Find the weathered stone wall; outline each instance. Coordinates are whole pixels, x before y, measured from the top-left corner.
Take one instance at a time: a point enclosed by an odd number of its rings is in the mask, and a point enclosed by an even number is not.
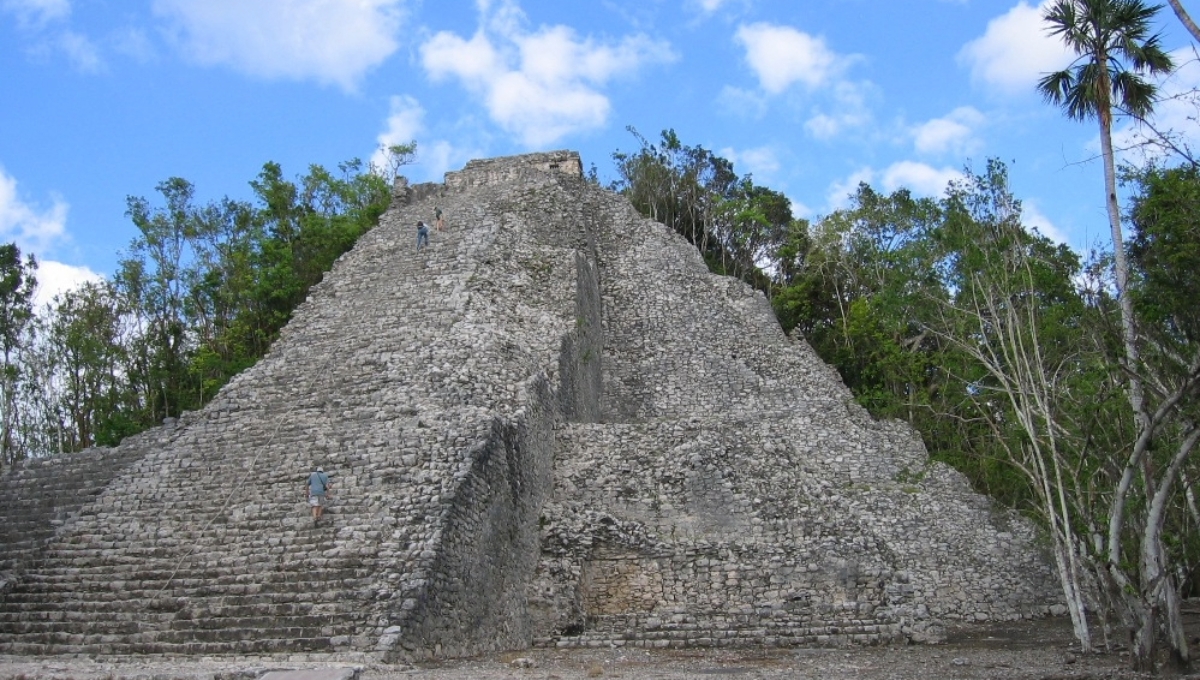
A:
[[[24,568],[26,559],[38,556],[46,543],[62,528],[74,520],[81,508],[99,496],[125,467],[143,457],[150,448],[168,443],[173,427],[155,429],[137,436],[128,438],[118,447],[92,449],[85,452],[25,461],[8,471],[2,478],[7,496],[5,521],[0,522],[0,545],[5,546],[0,556],[0,593],[12,585]]]
[[[817,359],[805,343],[783,335],[764,297],[738,281],[710,274],[696,251],[661,225],[638,217],[627,203],[595,192],[589,208],[601,257],[604,340],[603,400],[608,424],[573,425],[560,432],[555,491],[544,512],[543,561],[530,592],[539,644],[709,645],[754,642],[775,644],[937,639],[948,622],[1010,619],[1047,614],[1058,593],[1031,526],[973,493],[960,475],[929,460],[919,437],[901,422],[875,422],[853,399],[834,371]]]
[[[1028,525],[995,509],[946,467],[929,464],[920,440],[904,424],[873,422],[805,343],[782,334],[764,298],[737,281],[711,275],[688,244],[635,212],[625,200],[584,182],[577,154],[556,152],[472,163],[440,185],[397,185],[395,205],[309,296],[266,359],[233,380],[208,407],[148,436],[152,441],[91,500],[41,515],[46,528],[0,603],[0,652],[229,654],[314,652],[413,659],[539,644],[707,645],[927,639],[948,621],[1007,619],[1044,613],[1054,600],[1053,583]],[[301,483],[316,463],[332,473],[335,495],[324,524],[311,525]],[[432,223],[435,204],[445,212],[447,230],[431,232],[429,249],[415,252],[415,222]],[[65,469],[105,454],[63,459]],[[37,465],[6,471],[5,480],[16,479]],[[14,483],[23,496],[37,485]]]
[[[540,181],[539,176],[543,177],[549,173],[571,177],[582,177],[582,163],[577,153],[568,151],[552,151],[521,156],[519,161],[515,162],[510,158],[480,159],[469,161],[462,171],[446,173],[445,184],[448,189],[461,189],[471,186],[479,186],[508,184],[513,185],[532,177],[535,183]]]
[[[602,308],[598,271],[593,252],[576,254],[576,285],[575,326],[563,339],[559,360],[560,382],[565,420],[577,422],[597,422],[602,416],[603,381],[602,376],[602,361],[604,345]]]

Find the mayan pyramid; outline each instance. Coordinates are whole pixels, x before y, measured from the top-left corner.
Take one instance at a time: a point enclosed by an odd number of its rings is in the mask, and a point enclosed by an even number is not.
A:
[[[108,449],[38,460],[4,471],[3,484],[16,498],[0,510],[0,654],[314,655],[403,661],[540,645],[656,647],[867,643],[935,639],[951,624],[1019,619],[1060,611],[1055,581],[1031,525],[973,492],[959,473],[929,461],[919,437],[903,423],[874,421],[803,340],[783,334],[763,296],[737,280],[710,274],[694,248],[660,224],[640,217],[624,198],[585,181],[577,153],[558,152],[472,162],[440,184],[398,185],[392,207],[310,294],[267,357],[229,383],[207,407]],[[332,475],[336,493],[324,523],[314,527],[304,504],[303,480],[315,464]],[[430,221],[437,206],[448,218],[423,251],[415,250],[415,222]]]

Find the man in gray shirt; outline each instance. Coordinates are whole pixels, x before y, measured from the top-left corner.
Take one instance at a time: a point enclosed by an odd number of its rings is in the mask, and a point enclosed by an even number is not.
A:
[[[332,485],[322,467],[318,467],[309,476],[306,488],[308,503],[311,508],[314,525],[318,523],[322,515],[327,491],[331,489]]]

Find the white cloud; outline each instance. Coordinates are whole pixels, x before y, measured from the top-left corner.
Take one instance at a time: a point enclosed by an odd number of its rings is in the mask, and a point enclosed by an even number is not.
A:
[[[727,1],[725,0],[697,0],[697,4],[706,12],[715,12],[719,7]]]
[[[420,164],[426,171],[428,176],[442,182],[445,173],[453,169],[462,168],[468,160],[484,157],[486,153],[481,149],[468,149],[456,146],[444,140],[437,140],[420,149]]]
[[[847,121],[831,115],[822,113],[812,116],[809,120],[805,122],[805,129],[813,136],[819,139],[827,140],[835,137],[844,127],[843,123]]]
[[[759,92],[753,92],[743,89],[725,85],[718,96],[717,101],[722,110],[740,116],[759,117],[767,111],[768,101],[765,95]]]
[[[156,56],[153,44],[143,31],[137,28],[130,27],[114,32],[111,38],[112,47],[117,52],[144,63],[152,61]]]
[[[1068,244],[1068,240],[1064,232],[1060,229],[1034,204],[1030,200],[1022,201],[1022,223],[1027,227],[1035,229],[1042,235],[1058,244]]]
[[[434,81],[454,76],[473,94],[482,99],[493,121],[531,147],[544,147],[571,133],[599,128],[606,124],[612,105],[599,88],[618,76],[629,74],[649,63],[666,63],[676,58],[669,46],[642,35],[628,36],[616,43],[601,44],[590,38],[580,38],[567,26],[543,27],[533,33],[525,31],[525,16],[512,0],[479,1],[483,27],[469,41],[449,32],[439,32],[420,47],[423,66]]]
[[[762,88],[770,94],[780,94],[798,81],[810,89],[819,87],[840,75],[854,58],[837,55],[826,46],[824,39],[807,34],[790,27],[761,23],[740,26],[734,39],[746,49],[746,60],[757,77]]]
[[[64,19],[70,14],[71,8],[69,0],[1,0],[0,9],[15,15],[19,25],[23,28],[33,28],[40,27],[52,21]]]
[[[960,156],[969,155],[977,151],[981,143],[975,135],[977,129],[983,126],[986,121],[985,116],[973,107],[966,106],[957,108],[944,117],[928,121],[913,129],[914,145],[919,154],[938,155],[950,153]]]
[[[412,165],[403,167],[398,171],[411,179],[441,181],[446,171],[463,166],[467,160],[488,155],[484,150],[456,146],[445,140],[426,140],[420,138],[426,133],[425,110],[415,98],[406,95],[391,97],[389,115],[385,123],[385,129],[376,138],[377,145],[385,146],[418,141],[416,157]],[[378,147],[370,160],[375,167],[387,167],[386,154]]]
[[[868,83],[855,83],[841,80],[832,89],[832,102],[828,107],[833,113],[816,112],[805,123],[805,129],[817,139],[826,140],[832,139],[847,130],[865,126],[873,119],[867,104],[867,94],[873,87]]]
[[[866,183],[878,191],[890,193],[903,188],[918,196],[941,198],[950,182],[964,180],[962,172],[948,167],[936,168],[927,164],[911,161],[899,161],[880,171],[867,167],[860,168],[842,180],[834,182],[827,193],[828,210],[832,211],[848,207],[852,196],[857,193],[859,184]]]
[[[39,261],[36,275],[37,279],[37,286],[34,296],[33,303],[35,309],[40,309],[52,302],[55,296],[79,287],[88,282],[100,282],[104,277],[85,266],[74,266],[50,260]]]
[[[765,108],[765,97],[783,94],[795,85],[800,84],[807,93],[819,93],[822,103],[807,114],[804,129],[816,139],[829,140],[851,129],[863,127],[873,119],[866,101],[874,88],[870,82],[853,82],[844,77],[850,66],[862,57],[855,55],[839,55],[829,48],[823,38],[813,36],[790,27],[759,22],[739,27],[734,38],[745,50],[745,59],[758,80],[761,90],[759,110]],[[726,86],[721,98],[727,109],[739,102],[753,102],[752,95]]]
[[[815,213],[809,206],[801,202],[789,198],[791,212],[794,218],[801,219],[811,219]]]
[[[1035,91],[1037,81],[1046,73],[1064,68],[1072,62],[1072,56],[1061,41],[1047,34],[1041,15],[1042,9],[1022,0],[1005,14],[991,20],[982,36],[966,44],[957,55],[959,63],[969,67],[973,81],[987,88],[997,90],[1001,95]],[[1043,6],[1050,0],[1043,0]]]
[[[901,188],[906,188],[918,195],[934,197],[940,197],[950,182],[964,179],[962,172],[951,168],[935,168],[929,165],[912,161],[900,161],[888,167],[882,174],[882,187],[889,193]]]
[[[399,46],[395,37],[399,29],[405,0],[295,0],[154,0],[154,11],[168,22],[181,48],[192,60],[205,65],[224,65],[261,78],[311,79],[351,90],[366,72],[386,60]]]
[[[847,207],[850,203],[850,197],[857,193],[859,184],[864,183],[872,185],[876,190],[891,193],[904,187],[917,196],[939,197],[943,195],[948,184],[953,181],[958,181],[964,178],[962,172],[951,168],[936,168],[926,164],[913,161],[899,161],[880,172],[868,167],[861,168],[842,180],[833,183],[827,193],[828,209],[831,211]]]
[[[832,211],[848,207],[852,196],[857,193],[858,186],[863,183],[870,184],[875,178],[875,170],[865,167],[854,172],[843,180],[834,182],[827,193],[828,210]]]
[[[104,71],[105,67],[96,47],[86,36],[72,31],[66,31],[59,35],[55,42],[58,49],[65,53],[73,65],[79,70],[86,73],[98,73]]]
[[[69,0],[0,0],[0,10],[14,15],[20,28],[26,31],[35,42],[30,49],[33,54],[44,56],[57,52],[64,54],[76,69],[85,73],[96,73],[104,71],[104,63],[97,48],[87,36],[72,30],[48,26],[53,23],[65,21],[70,15],[72,7]]]
[[[60,199],[54,199],[52,206],[47,209],[41,209],[25,202],[18,193],[17,181],[0,168],[0,240],[8,242],[15,241],[23,252],[43,252],[64,237],[68,206]]]
[[[386,147],[399,144],[406,144],[415,140],[424,128],[424,118],[425,112],[416,99],[410,96],[393,96],[390,100],[390,109],[389,116],[385,123],[385,130],[377,136],[376,141],[379,147]],[[387,167],[387,155],[382,148],[376,148],[370,163],[375,167]]]
[[[782,166],[775,149],[767,146],[754,148],[737,151],[731,148],[725,148],[720,152],[721,156],[731,161],[735,167],[735,171],[742,175],[748,173],[756,177],[768,176],[778,171]]]

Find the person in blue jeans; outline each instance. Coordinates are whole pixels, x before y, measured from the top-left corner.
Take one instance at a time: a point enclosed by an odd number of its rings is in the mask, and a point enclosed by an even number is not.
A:
[[[417,242],[416,246],[418,251],[428,245],[428,240],[429,230],[423,221],[417,221]]]
[[[307,498],[312,514],[313,523],[317,525],[322,515],[326,496],[332,485],[322,467],[318,467],[309,476],[306,489]]]

